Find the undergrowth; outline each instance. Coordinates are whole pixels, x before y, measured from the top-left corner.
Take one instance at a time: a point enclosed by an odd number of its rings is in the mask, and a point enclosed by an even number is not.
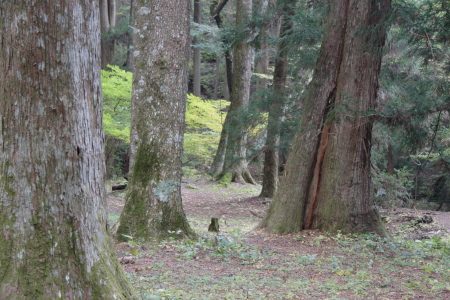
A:
[[[356,235],[309,233],[286,237],[287,240],[297,242],[299,250],[288,253],[259,248],[258,246],[248,243],[239,231],[234,231],[217,235],[207,234],[196,240],[186,240],[182,241],[170,240],[159,244],[159,250],[171,256],[156,262],[145,269],[129,273],[129,278],[144,299],[395,299],[399,295],[403,295],[402,299],[417,299],[421,297],[436,299],[448,299],[450,288],[450,246],[448,238],[433,238],[429,240],[400,242],[371,235]]]

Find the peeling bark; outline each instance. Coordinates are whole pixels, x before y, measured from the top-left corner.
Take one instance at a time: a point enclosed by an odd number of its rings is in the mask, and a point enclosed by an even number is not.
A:
[[[134,69],[131,111],[130,166],[131,173],[125,207],[120,218],[120,225],[117,231],[118,238],[122,240],[122,235],[129,235],[143,240],[162,239],[171,236],[178,237],[195,236],[187,221],[182,207],[181,188],[183,139],[185,120],[187,85],[187,67],[190,42],[189,30],[190,20],[190,1],[180,0],[167,1],[144,0],[134,3],[134,42],[133,53]]]
[[[390,0],[373,1],[341,0],[331,3],[323,42],[298,131],[294,139],[281,185],[260,226],[276,232],[296,232],[306,228],[348,232],[373,232],[384,235],[385,231],[375,207],[371,185],[370,164],[370,156],[372,121],[368,116],[368,112],[375,107],[382,50],[384,43],[386,30],[382,20],[390,7]],[[371,31],[370,35],[366,32],[369,27]]]
[[[112,246],[112,242],[106,227],[105,171],[101,103],[100,68],[100,44],[99,11],[97,2],[84,0],[56,1],[38,1],[25,0],[3,2],[0,11],[0,140],[0,270],[0,299],[138,299],[126,279]]]

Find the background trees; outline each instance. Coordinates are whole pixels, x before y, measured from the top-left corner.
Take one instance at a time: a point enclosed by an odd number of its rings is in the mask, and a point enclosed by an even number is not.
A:
[[[0,154],[0,225],[1,229],[0,240],[0,294],[2,299],[137,299],[125,277],[112,246],[106,223],[105,177],[100,84],[100,39],[99,12],[97,2],[75,0],[71,1],[37,1],[3,2],[0,11],[0,83],[0,108],[1,124],[0,143],[3,149]]]
[[[100,12],[100,16],[101,32],[103,36],[101,40],[101,65],[102,69],[106,69],[108,64],[112,64],[114,59],[115,38],[113,32],[114,28],[116,25],[116,15],[117,11],[116,4],[116,0],[100,0],[99,3]]]
[[[163,1],[149,0],[136,3],[134,7],[134,26],[135,30],[133,51],[134,57],[134,69],[131,117],[131,178],[128,188],[127,200],[120,219],[120,224],[117,233],[143,239],[162,238],[171,235],[180,237],[193,235],[182,209],[181,192],[181,167],[187,87],[187,68],[189,44],[190,40],[189,36],[190,4],[186,1]],[[158,42],[149,43],[149,40]]]
[[[278,47],[274,65],[273,85],[274,92],[269,105],[269,111],[267,129],[267,136],[264,148],[264,163],[262,189],[259,197],[265,197],[272,198],[277,190],[279,182],[280,140],[281,127],[285,112],[285,97],[284,92],[286,88],[286,80],[288,72],[288,53],[289,51],[287,39],[288,35],[291,34],[294,11],[295,0],[291,0],[278,4],[282,6],[282,18],[280,32],[280,42]]]
[[[396,1],[389,19],[391,25],[380,77],[381,85],[377,108],[371,111],[375,123],[371,160],[377,204],[387,206],[392,202],[403,205],[417,205],[420,199],[443,202],[446,196],[437,197],[439,187],[446,175],[446,144],[447,128],[446,93],[448,89],[447,70],[448,56],[445,24],[448,17],[446,1],[423,0],[419,1]],[[309,83],[321,41],[320,32],[324,25],[322,14],[328,7],[321,1],[298,1],[291,18],[293,27],[280,40],[266,26],[273,26],[279,19],[281,5],[276,9],[271,3],[263,18],[249,18],[245,26],[255,26],[266,32],[264,39],[256,38],[252,44],[256,51],[255,57],[266,55],[257,52],[263,49],[258,45],[263,42],[267,45],[264,49],[269,58],[269,76],[274,69],[278,45],[282,42],[290,53],[287,70],[287,77],[283,99],[285,114],[281,123],[280,138],[279,170],[283,171],[286,155],[303,109],[305,97],[313,86]],[[222,56],[238,38],[235,19],[235,1],[203,1],[203,24],[194,26],[192,33],[199,41],[198,47],[202,49],[202,93],[204,98],[225,97],[225,62]],[[241,115],[248,138],[246,144],[246,157],[252,160],[250,165],[253,177],[261,183],[262,151],[267,121],[274,109],[269,107],[274,101],[268,92],[276,84],[270,77],[266,78],[269,88],[258,92],[254,85],[259,77],[253,73],[250,85],[249,108]],[[186,156],[184,169],[187,173],[202,172],[214,156],[213,143],[203,148],[201,160],[191,152]],[[212,163],[211,173],[217,175],[224,158],[224,150],[221,155],[215,155],[219,164]],[[228,104],[220,101],[216,112],[226,113]],[[217,141],[217,132],[209,130],[208,142]],[[207,18],[210,3],[213,14]],[[388,162],[392,162],[391,171],[388,175]],[[222,27],[217,28],[215,23],[218,18]],[[388,196],[382,196],[384,191],[388,191]],[[189,142],[190,147],[196,144]]]

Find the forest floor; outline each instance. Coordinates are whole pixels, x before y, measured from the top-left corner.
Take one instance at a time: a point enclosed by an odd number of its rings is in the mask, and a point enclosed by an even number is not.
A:
[[[315,231],[307,231],[286,235],[272,234],[256,228],[269,205],[270,199],[258,198],[260,186],[232,184],[225,186],[210,182],[204,178],[183,179],[182,191],[184,208],[190,224],[201,238],[197,240],[171,240],[158,243],[142,243],[135,241],[115,245],[119,257],[125,257],[123,267],[134,287],[143,299],[373,299],[450,299],[450,212],[440,212],[406,209],[384,210],[380,213],[392,238],[386,239],[371,235],[357,235],[331,234]],[[117,221],[124,203],[124,192],[112,192],[108,197],[110,225],[114,225]],[[212,217],[219,218],[220,234],[207,232]],[[432,223],[423,223],[431,218],[423,216],[432,216]]]

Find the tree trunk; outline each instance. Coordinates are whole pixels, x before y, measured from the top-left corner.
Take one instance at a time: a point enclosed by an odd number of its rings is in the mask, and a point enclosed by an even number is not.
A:
[[[194,45],[193,52],[193,94],[198,97],[202,96],[201,95],[201,53],[200,48],[194,46],[198,45],[198,39],[194,37],[193,44]],[[194,0],[194,22],[200,24],[201,24],[202,20],[202,4],[200,0]]]
[[[214,82],[213,84],[214,86],[212,99],[215,100],[217,100],[218,99],[219,87],[221,75],[220,74],[220,60],[217,56],[216,59],[216,61],[214,67]]]
[[[257,92],[265,91],[267,88],[268,79],[265,77],[260,76],[263,75],[267,76],[269,72],[269,64],[268,45],[266,42],[262,42],[264,43],[261,43],[261,48],[257,57],[255,65],[255,71],[258,75],[259,74],[256,80],[254,88],[254,91]],[[264,34],[268,34],[265,31]]]
[[[367,115],[375,106],[382,49],[385,39],[385,27],[381,20],[390,8],[390,0],[375,1],[369,0],[339,0],[331,3],[323,42],[298,131],[294,139],[281,185],[261,225],[272,231],[287,233],[299,231],[303,229],[340,230],[344,232],[375,232],[384,236],[385,232],[373,200],[370,170],[370,157],[372,121]]]
[[[220,14],[222,10],[225,6],[227,4],[228,0],[212,0],[212,3],[210,9],[211,16],[215,19],[218,28],[222,28],[222,20],[220,16]],[[232,60],[230,51],[227,47],[224,54],[226,63],[226,80],[228,89],[228,93],[231,94],[232,88]],[[229,42],[230,41],[224,40],[223,39],[224,44],[228,44]],[[228,100],[226,96],[226,100]]]
[[[292,28],[292,23],[290,19],[294,14],[294,7],[296,0],[290,0],[287,2],[283,3],[283,12],[284,16],[280,30],[281,41],[278,47],[278,56],[276,56],[273,83],[274,95],[269,107],[269,111],[267,131],[267,137],[264,150],[263,182],[260,197],[274,198],[273,197],[278,187],[279,179],[279,157],[280,135],[281,127],[284,114],[284,109],[285,105],[284,94],[286,80],[288,68],[288,47],[286,38]]]
[[[133,45],[133,34],[131,31],[130,35],[130,39],[127,51],[126,61],[124,65],[125,66],[130,70],[132,70],[133,66],[133,57],[132,53]],[[130,0],[130,25],[133,24],[133,14],[134,0]]]
[[[246,155],[246,146],[247,140],[246,125],[242,117],[245,116],[250,94],[250,82],[253,68],[254,50],[248,41],[244,39],[238,42],[233,49],[233,77],[230,103],[231,102],[229,110],[227,114],[224,128],[229,132],[227,134],[228,138],[224,165],[221,177],[231,174],[231,181],[235,182],[256,184],[248,169]],[[252,12],[252,0],[238,0],[236,8],[236,27],[240,29],[251,16]]]
[[[113,63],[114,58],[114,54],[115,40],[112,34],[113,27],[116,26],[116,0],[99,0],[100,10],[100,16],[101,32],[102,36],[101,41],[101,67],[103,70],[107,70],[107,65]]]
[[[190,42],[189,30],[190,18],[190,1],[180,0],[166,1],[145,0],[134,3],[134,72],[131,117],[131,175],[125,207],[120,218],[120,225],[117,232],[120,239],[123,234],[146,240],[154,238],[161,239],[170,236],[181,237],[194,235],[187,221],[182,207],[181,190],[181,164],[185,118],[187,83],[187,67]]]
[[[228,140],[227,126],[227,119],[226,119],[223,126],[219,143],[213,162],[210,168],[208,173],[213,176],[216,177],[222,173],[224,165],[226,148]],[[230,99],[230,95],[232,88],[231,84],[232,72],[232,63],[230,51],[227,48],[225,51],[225,74],[226,72],[225,81],[225,90],[224,92],[226,101]],[[229,0],[212,0],[210,11],[211,16],[215,19],[218,28],[222,28],[222,21],[220,15],[222,10],[228,1]],[[226,45],[227,41],[222,40]]]
[[[388,155],[387,164],[387,168],[388,174],[392,176],[394,175],[393,160],[393,149],[392,144],[389,144],[388,146],[388,150],[387,157]]]
[[[34,1],[24,0],[20,1],[4,1],[0,10],[0,83],[0,146],[0,231],[0,299],[138,299],[132,288],[128,283],[114,251],[106,223],[107,215],[106,209],[104,152],[101,105],[100,66],[100,26],[98,2],[83,0]]]
[[[225,160],[225,156],[228,137],[228,133],[226,129],[227,125],[225,123],[221,132],[218,148],[215,155],[213,162],[208,172],[211,176],[216,177],[222,173]]]

